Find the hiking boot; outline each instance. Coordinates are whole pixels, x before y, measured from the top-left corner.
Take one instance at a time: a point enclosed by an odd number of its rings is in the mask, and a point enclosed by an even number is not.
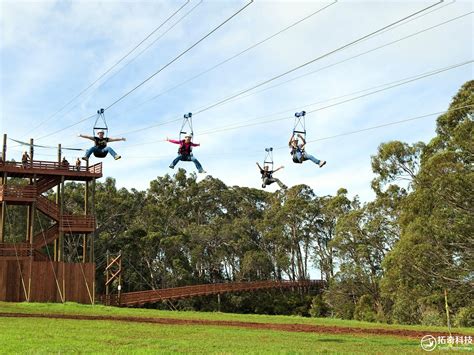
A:
[[[121,156],[119,155],[117,155],[113,158],[116,160],[122,159],[121,158]]]
[[[319,164],[320,169],[322,167],[326,164],[326,161],[321,161]]]

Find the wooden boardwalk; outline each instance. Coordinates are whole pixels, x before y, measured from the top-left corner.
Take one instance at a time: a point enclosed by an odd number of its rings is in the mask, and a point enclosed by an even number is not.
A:
[[[223,294],[233,292],[243,292],[257,290],[279,288],[288,288],[315,287],[321,289],[325,287],[325,281],[321,280],[302,280],[300,281],[270,281],[240,282],[224,283],[197,285],[180,287],[163,289],[123,293],[120,296],[116,295],[111,295],[107,298],[101,296],[103,303],[112,305],[125,306],[135,306],[168,300],[187,298],[199,296]]]

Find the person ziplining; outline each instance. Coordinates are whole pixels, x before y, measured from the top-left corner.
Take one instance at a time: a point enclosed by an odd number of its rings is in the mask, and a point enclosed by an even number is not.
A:
[[[282,166],[274,170],[273,169],[274,164],[273,157],[273,148],[272,147],[268,148],[265,148],[265,156],[263,162],[263,169],[258,162],[256,163],[262,176],[261,175],[262,183],[262,189],[269,185],[275,182],[278,184],[281,189],[287,189],[287,186],[278,179],[273,177],[273,173],[277,172],[285,167]]]
[[[81,134],[77,135],[82,138],[88,139],[94,141],[94,146],[86,150],[85,156],[81,158],[86,161],[87,161],[93,153],[96,158],[102,158],[106,157],[109,152],[116,161],[122,157],[106,144],[110,142],[122,141],[126,141],[126,138],[111,138],[105,135],[106,132],[108,132],[108,127],[105,119],[104,112],[104,108],[97,111],[98,115],[95,122],[93,129],[93,136],[83,135]],[[98,125],[99,121],[101,121],[102,125]]]
[[[174,140],[167,138],[165,140],[171,143],[179,144],[178,155],[173,161],[170,165],[169,168],[173,169],[179,161],[192,161],[195,165],[199,173],[206,173],[199,161],[194,157],[192,151],[192,147],[196,147],[201,145],[192,142],[192,137],[190,134],[186,134],[182,140]]]
[[[192,142],[193,135],[192,120],[192,113],[188,113],[184,115],[183,125],[182,123],[179,135],[179,140],[172,140],[167,137],[166,141],[171,142],[169,143],[179,144],[178,155],[173,161],[170,165],[169,168],[173,169],[179,161],[192,161],[195,165],[199,173],[207,173],[202,167],[201,163],[193,156],[192,149],[194,147],[200,146],[200,144]],[[183,130],[188,125],[189,133]],[[184,139],[181,138],[184,136]]]
[[[306,111],[303,111],[295,113],[295,123],[293,131],[289,141],[290,154],[294,163],[300,164],[307,160],[310,160],[316,164],[321,168],[326,164],[326,160],[320,160],[305,151],[306,142],[305,135],[306,137],[305,119]],[[302,141],[299,144],[299,138]]]
[[[274,173],[284,168],[284,166],[280,166],[280,167],[274,170],[269,170],[269,166],[268,165],[264,165],[263,169],[257,161],[256,164],[259,169],[262,176],[262,188],[264,188],[269,185],[275,182],[276,182],[281,189],[287,189],[287,186],[281,182],[278,178],[273,177],[273,173]]]

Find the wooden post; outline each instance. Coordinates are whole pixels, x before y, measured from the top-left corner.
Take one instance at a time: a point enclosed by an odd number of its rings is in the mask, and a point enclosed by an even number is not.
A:
[[[7,134],[4,134],[3,137],[2,155],[1,157],[2,161],[2,162],[6,164],[7,159],[6,161],[7,143]],[[4,175],[3,177],[2,175],[2,184],[6,184]]]
[[[0,237],[0,242],[3,243],[5,242],[5,227],[6,211],[7,205],[5,201],[2,201],[1,210]],[[6,185],[5,183],[4,187]]]
[[[97,221],[95,221],[94,231],[91,235],[90,246],[90,255],[89,262],[94,263],[94,241],[96,233],[97,223]],[[95,217],[95,196],[96,180],[95,177],[92,181],[91,196],[91,215]]]
[[[5,228],[6,210],[7,206],[5,201],[2,201],[0,219],[1,217],[0,224],[0,241],[2,244],[5,240]],[[7,134],[3,134],[2,158],[2,162],[6,164],[7,139]],[[2,184],[4,188],[6,188],[7,182],[7,174],[5,171],[2,175]]]
[[[64,209],[64,180],[65,182],[64,175],[61,177],[61,181],[59,208],[60,214],[59,223],[60,227],[59,234],[59,250],[58,257],[59,255],[58,261],[60,261],[64,262],[64,233],[62,230],[63,219]]]
[[[121,278],[122,272],[121,274],[122,266],[122,259],[121,255],[122,251],[120,249],[119,256],[120,254],[119,265],[120,274],[119,272],[118,290],[118,305],[122,304],[121,303],[121,295],[122,281],[121,283],[122,277]]]
[[[220,293],[217,294],[218,302],[218,312],[222,311],[221,310],[221,300]]]
[[[59,247],[58,242],[60,242],[56,239],[55,241],[54,239],[54,256],[53,260],[57,262],[59,258],[58,245]],[[59,205],[60,201],[60,185],[57,186],[56,197],[56,204]],[[61,158],[62,160],[61,153],[61,144],[58,144],[58,165],[61,164]]]
[[[86,181],[85,185],[84,202],[84,215],[86,216],[88,215],[88,211],[89,185],[89,181]],[[86,261],[87,255],[87,247],[88,241],[87,239],[88,235],[90,236],[91,234],[84,234],[83,237],[83,263],[87,262]]]
[[[107,249],[106,254],[106,290],[106,303],[110,303],[109,302],[109,268],[108,270],[109,264],[109,252]],[[108,305],[110,304],[106,304]]]
[[[32,137],[30,140],[30,164],[31,168],[33,166],[34,150],[34,141]]]

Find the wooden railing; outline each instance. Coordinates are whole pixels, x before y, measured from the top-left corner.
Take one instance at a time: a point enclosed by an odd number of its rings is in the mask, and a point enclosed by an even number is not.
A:
[[[98,163],[88,167],[86,166],[81,166],[77,167],[74,165],[66,165],[62,163],[56,162],[47,161],[33,160],[32,162],[28,162],[24,164],[20,162],[5,162],[0,165],[2,171],[13,172],[17,172],[32,169],[46,171],[56,171],[60,170],[79,173],[87,173],[97,175],[102,175],[102,163]]]
[[[59,209],[56,203],[53,202],[47,198],[41,195],[38,195],[37,199],[37,203],[36,207],[43,213],[58,222],[60,218]]]
[[[49,227],[46,231],[42,231],[35,235],[33,240],[34,248],[38,249],[48,244],[49,244],[59,237],[59,228],[58,224],[54,224],[53,226]]]
[[[20,185],[0,185],[0,201],[14,201],[33,202],[35,199],[37,194],[37,190],[34,186],[30,185],[18,186]]]
[[[63,215],[60,222],[60,230],[64,232],[94,232],[96,223],[95,221],[95,217],[88,215],[84,216],[72,215]]]
[[[35,254],[32,245],[28,243],[0,243],[0,257],[3,259],[7,259],[24,258],[29,257]]]
[[[153,290],[125,293],[121,294],[120,300],[112,296],[106,301],[113,304],[115,302],[125,306],[138,305],[149,303],[157,302],[168,299],[175,299],[224,293],[231,292],[249,291],[261,289],[280,288],[309,287],[311,286],[322,287],[326,286],[324,280],[303,280],[301,281],[269,281],[247,282],[239,282],[199,285]]]
[[[37,193],[40,194],[45,192],[52,188],[60,183],[60,177],[54,177],[48,176],[50,177],[44,177],[38,180],[37,185]]]

